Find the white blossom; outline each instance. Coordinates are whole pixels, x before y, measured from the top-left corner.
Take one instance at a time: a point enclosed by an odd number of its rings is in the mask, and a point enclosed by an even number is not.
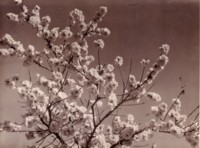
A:
[[[161,53],[165,55],[167,55],[169,53],[170,47],[168,44],[164,44],[160,47],[159,48],[161,49]]]
[[[15,50],[13,48],[9,48],[7,49],[0,49],[0,57],[1,55],[4,56],[11,56],[15,55]]]
[[[14,0],[14,2],[18,5],[22,3],[22,0]]]
[[[59,34],[60,37],[65,39],[65,40],[70,38],[71,36],[72,38],[73,33],[71,32],[69,27],[66,27],[66,28],[62,30]]]
[[[114,68],[115,67],[111,64],[108,64],[106,68],[107,71],[109,72],[113,72]]]
[[[19,20],[19,16],[17,14],[11,13],[9,13],[6,15],[9,20],[14,22],[18,22]]]
[[[154,113],[157,118],[160,118],[164,117],[167,111],[167,107],[168,107],[166,103],[163,102],[161,103],[157,106],[152,106],[151,109],[153,113],[153,115]]]
[[[72,20],[73,23],[74,21],[74,24],[77,20],[79,24],[81,21],[82,23],[85,19],[85,18],[82,11],[76,8],[75,10],[74,8],[74,10],[70,12],[70,16]]]
[[[50,16],[46,16],[42,17],[41,23],[43,25],[41,26],[48,27],[51,21],[51,20]]]
[[[153,92],[149,92],[146,94],[149,99],[157,102],[161,101],[161,96],[158,94]]]
[[[57,71],[54,71],[52,74],[54,79],[59,82],[60,82],[64,81],[62,73]]]
[[[93,85],[89,86],[89,91],[92,93],[90,94],[98,95],[99,93],[98,89],[96,85],[92,84]]]
[[[96,104],[98,108],[101,108],[103,106],[103,102],[102,101],[98,101]]]
[[[107,11],[107,7],[103,6],[100,6],[99,10],[97,11],[96,15],[93,20],[96,22],[98,22],[102,21],[103,16],[104,17],[108,10]]]
[[[94,45],[99,49],[103,49],[105,45],[103,40],[101,39],[96,39],[98,40],[94,40]]]
[[[28,116],[26,117],[25,118],[25,126],[29,128],[33,127],[34,124],[36,124],[37,120],[34,116]]]
[[[122,66],[123,64],[123,58],[119,56],[118,55],[115,59],[115,64],[119,66]]]
[[[142,59],[142,61],[140,62],[143,67],[147,66],[150,62],[150,60],[148,59]]]
[[[70,92],[70,97],[73,99],[77,99],[81,97],[83,92],[83,89],[79,86],[77,85],[71,89]]]
[[[111,107],[112,110],[117,104],[117,97],[115,93],[111,93],[108,97],[108,103]]]
[[[53,28],[50,32],[51,41],[52,39],[53,41],[56,40],[59,35],[59,29],[61,28],[58,27]]]
[[[58,94],[58,96],[62,99],[66,99],[68,96],[65,92],[61,92],[61,90]]]
[[[132,124],[133,124],[134,118],[135,117],[131,114],[128,114],[127,117],[127,123]]]
[[[107,28],[99,28],[97,29],[100,35],[106,37],[108,37],[111,33],[111,31]]]
[[[136,88],[137,87],[137,83],[136,79],[134,75],[130,74],[129,77],[129,87],[133,87]]]
[[[114,79],[110,81],[105,85],[104,90],[105,88],[104,93],[107,95],[111,94],[114,90],[116,90],[118,86],[118,82]]]
[[[29,23],[34,27],[38,27],[40,23],[41,22],[39,17],[37,16],[31,16],[29,19]]]

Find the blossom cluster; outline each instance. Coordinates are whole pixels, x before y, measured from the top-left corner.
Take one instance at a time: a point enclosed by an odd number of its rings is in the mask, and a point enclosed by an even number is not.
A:
[[[37,50],[31,43],[26,49],[20,41],[16,41],[11,35],[5,34],[0,40],[0,57],[13,56],[18,56],[23,62],[23,66],[39,66],[42,70],[46,70],[48,74],[44,75],[37,73],[33,80],[29,74],[30,80],[23,80],[18,75],[14,75],[5,80],[5,84],[17,92],[24,106],[25,112],[22,116],[23,122],[19,124],[9,121],[2,122],[0,125],[0,131],[15,132],[25,132],[26,140],[39,139],[31,148],[47,147],[56,148],[112,148],[116,147],[123,148],[130,148],[135,146],[135,144],[147,141],[152,138],[155,132],[167,133],[179,137],[184,137],[193,146],[198,145],[199,133],[198,129],[200,124],[195,120],[186,126],[188,116],[181,113],[181,102],[179,97],[172,99],[172,107],[163,102],[157,105],[151,106],[152,119],[144,125],[136,122],[133,114],[129,114],[125,117],[119,113],[121,108],[129,103],[133,106],[145,104],[140,101],[150,99],[156,104],[162,100],[160,95],[150,90],[148,85],[152,83],[160,72],[164,69],[168,62],[169,44],[164,44],[160,47],[161,53],[155,63],[152,65],[144,78],[143,77],[146,68],[151,61],[144,58],[141,62],[143,69],[143,73],[141,79],[137,80],[135,76],[130,72],[125,82],[120,68],[124,65],[123,57],[117,55],[112,64],[102,64],[99,55],[97,58],[98,63],[95,67],[95,57],[89,54],[89,43],[88,39],[93,41],[93,45],[97,50],[98,55],[102,52],[105,45],[103,37],[107,37],[112,33],[107,27],[99,27],[99,23],[102,21],[108,10],[106,6],[101,6],[94,16],[88,23],[82,11],[76,8],[69,13],[69,24],[62,29],[58,27],[51,28],[50,22],[52,21],[50,16],[41,16],[40,8],[37,4],[30,12],[22,0],[15,0],[15,3],[23,10],[18,14],[8,13],[7,18],[12,21],[19,23],[28,23],[37,31],[37,35],[47,45],[41,50]],[[118,69],[122,80],[122,84],[117,79],[118,76],[117,71]],[[122,92],[120,95],[120,88],[120,84],[122,87]],[[48,145],[47,139],[52,140]],[[108,120],[111,124],[106,124]],[[157,144],[152,145],[155,148]]]
[[[169,57],[168,59],[167,55],[169,51],[169,47],[170,48],[168,44],[164,44],[160,47],[159,48],[161,49],[161,53],[157,60],[156,61],[151,68],[150,67],[148,74],[147,72],[147,77],[146,79],[149,84],[151,84],[153,81],[157,76],[165,67],[168,62],[169,62]],[[147,63],[149,63],[148,61]]]

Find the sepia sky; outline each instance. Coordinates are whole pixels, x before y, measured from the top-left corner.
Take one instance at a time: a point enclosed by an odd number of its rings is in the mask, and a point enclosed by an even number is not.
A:
[[[199,102],[199,7],[198,0],[110,0],[25,0],[25,2],[31,9],[36,4],[41,6],[41,15],[49,15],[52,19],[52,23],[50,27],[58,26],[63,29],[66,26],[69,12],[75,8],[82,9],[88,22],[90,20],[101,5],[108,6],[108,13],[99,25],[103,27],[108,27],[111,31],[110,37],[105,39],[105,47],[100,55],[102,63],[113,63],[115,57],[119,55],[124,57],[124,67],[121,68],[126,77],[131,59],[133,59],[133,67],[132,72],[139,80],[142,69],[140,65],[141,58],[146,58],[150,59],[152,64],[160,54],[158,47],[164,43],[170,44],[169,62],[164,71],[162,71],[156,80],[155,85],[152,90],[160,94],[164,102],[170,103],[171,99],[177,96],[180,90],[182,85],[185,85],[186,93],[182,98],[182,113],[187,115]],[[6,120],[21,121],[20,114],[22,111],[18,102],[19,98],[14,91],[9,89],[4,86],[4,79],[15,73],[21,74],[24,79],[28,79],[28,72],[27,68],[23,68],[18,59],[4,58],[0,57],[0,122]],[[0,3],[0,38],[6,33],[11,34],[17,40],[21,41],[25,47],[30,44],[34,45],[38,49],[44,48],[44,43],[36,37],[34,29],[29,25],[21,25],[10,22],[4,17],[7,12],[19,12],[19,9],[15,7],[11,0],[2,0]],[[157,142],[158,148],[188,148],[189,144],[184,141],[184,139],[179,139],[172,136],[157,134],[150,142],[148,148],[153,142]],[[25,143],[23,135],[15,134],[0,133],[0,147],[5,148],[21,148]],[[132,108],[126,108],[121,114],[132,113],[135,117],[137,122],[142,122],[147,121],[151,117],[144,117],[150,110],[151,103],[148,101],[146,106],[140,106]],[[95,56],[97,55],[96,50],[90,44],[89,52]],[[38,72],[38,67],[30,67],[32,73]],[[180,76],[183,82],[178,81]],[[193,115],[191,119],[195,117]]]

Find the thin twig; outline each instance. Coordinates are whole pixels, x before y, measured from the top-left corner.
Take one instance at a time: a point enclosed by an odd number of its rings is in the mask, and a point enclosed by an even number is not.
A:
[[[30,82],[32,82],[31,74],[29,68],[28,70],[29,78]]]
[[[56,137],[51,141],[53,142],[51,142],[47,145],[42,148],[47,148],[49,146],[54,143],[54,142],[57,138]]]
[[[143,145],[134,145],[134,147],[145,147],[149,145],[150,144],[147,144]]]
[[[180,97],[181,95],[185,93],[185,90],[182,90],[179,94],[175,101],[173,103],[168,110],[163,119],[164,122],[166,118],[170,111],[173,107],[174,105]]]
[[[120,66],[118,64],[118,67],[122,81],[123,85],[123,90],[125,90],[125,83],[122,73]]]
[[[194,122],[195,122],[199,115],[199,112],[195,117],[193,121]]]
[[[98,61],[99,69],[98,69],[100,73],[101,68],[100,65],[100,50],[98,50]]]
[[[35,64],[44,69],[50,72],[53,72],[51,70],[46,67],[35,61],[33,61]]]
[[[192,112],[187,115],[187,118],[191,116],[199,107],[199,104]]]
[[[124,104],[120,106],[131,106],[142,105],[146,103],[144,102],[140,103],[130,104]]]
[[[193,121],[192,123],[184,127],[183,129],[187,129],[185,128],[190,127],[195,124],[199,122],[197,121]]]
[[[91,21],[89,26],[88,27],[86,31],[83,35],[81,40],[84,40],[86,38],[90,31],[90,27],[92,26],[93,22],[94,21]]]
[[[41,144],[42,145],[45,140],[51,133],[47,135],[38,141],[42,141],[41,142],[38,146],[38,148],[40,148]],[[38,143],[37,141],[36,143]]]
[[[125,90],[127,86],[129,81],[129,77],[131,73],[132,67],[132,62],[133,62],[131,58],[131,61],[129,69],[128,76],[125,88]]]
[[[147,67],[143,66],[142,72],[140,80],[140,84],[142,82],[145,70],[145,68]]]

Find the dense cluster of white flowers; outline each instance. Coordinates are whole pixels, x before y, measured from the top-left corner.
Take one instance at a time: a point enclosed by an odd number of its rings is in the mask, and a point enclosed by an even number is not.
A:
[[[158,94],[153,92],[149,92],[146,94],[148,98],[152,100],[157,102],[161,101],[161,96]]]
[[[0,56],[18,56],[23,62],[24,66],[36,65],[50,73],[47,75],[36,74],[36,79],[34,83],[32,78],[29,80],[21,80],[17,74],[5,80],[6,85],[17,91],[24,104],[26,112],[22,115],[23,119],[23,123],[19,124],[8,121],[0,123],[0,131],[15,132],[25,132],[25,136],[29,140],[38,138],[40,140],[30,147],[33,148],[45,147],[56,148],[129,148],[134,147],[136,143],[146,141],[153,137],[154,132],[161,132],[171,134],[180,137],[185,137],[188,142],[193,146],[198,145],[199,131],[199,124],[194,120],[190,125],[185,125],[188,116],[181,114],[181,102],[179,98],[172,99],[172,107],[163,102],[156,106],[152,106],[150,109],[153,115],[151,120],[144,126],[142,126],[134,120],[134,115],[128,114],[125,120],[117,114],[123,106],[128,102],[134,105],[140,104],[140,100],[145,97],[156,102],[161,101],[161,96],[155,92],[151,92],[147,89],[148,85],[152,83],[156,77],[164,68],[168,62],[169,45],[164,44],[160,47],[161,53],[157,60],[151,67],[144,79],[143,75],[140,81],[136,80],[135,76],[130,73],[126,84],[120,72],[123,82],[123,90],[122,94],[116,93],[120,84],[116,79],[115,68],[120,69],[123,64],[123,58],[119,56],[112,62],[115,64],[107,64],[101,65],[99,58],[98,64],[95,68],[90,65],[95,59],[92,55],[89,55],[87,38],[94,36],[99,37],[92,42],[97,47],[99,55],[105,45],[104,41],[101,37],[106,37],[110,35],[111,31],[107,28],[97,27],[107,12],[107,7],[101,6],[91,21],[88,24],[83,13],[80,9],[75,9],[70,12],[69,19],[70,17],[69,25],[61,29],[58,27],[50,28],[51,18],[48,16],[41,16],[40,11],[40,7],[36,5],[30,12],[21,0],[15,0],[16,4],[20,6],[22,12],[18,14],[8,13],[7,17],[10,21],[19,22],[27,22],[37,30],[37,36],[45,41],[46,45],[43,50],[37,50],[33,45],[29,45],[26,49],[20,42],[13,39],[11,35],[5,34],[0,40]],[[141,64],[144,69],[151,62],[147,59],[142,59]],[[105,124],[105,120],[109,118],[112,120],[111,124]],[[53,140],[49,143],[44,141],[49,137],[53,137]],[[152,148],[157,146],[153,143]]]
[[[146,79],[149,84],[151,84],[155,78],[156,78],[160,71],[162,71],[165,67],[168,62],[169,62],[169,57],[168,59],[167,55],[169,51],[169,45],[165,44],[163,45],[160,47],[159,47],[161,50],[161,54],[153,65],[150,69],[148,73],[147,72],[147,77]],[[142,65],[145,65],[149,63],[149,61],[143,62],[142,60]]]

